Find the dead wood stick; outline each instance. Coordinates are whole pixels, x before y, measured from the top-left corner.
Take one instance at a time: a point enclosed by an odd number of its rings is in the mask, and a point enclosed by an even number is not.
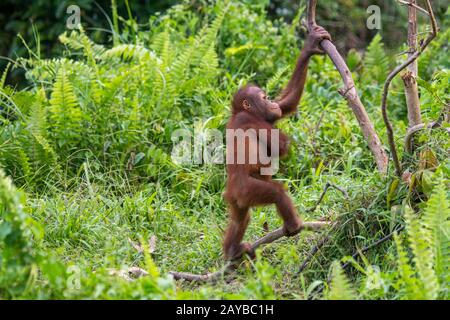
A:
[[[317,252],[318,252],[323,245],[328,242],[330,238],[329,238],[328,234],[318,241],[318,242],[312,249],[309,254],[305,259],[304,261],[297,272],[297,274],[299,274],[304,271],[304,270],[308,265]]]
[[[216,272],[201,275],[189,273],[181,272],[170,271],[169,274],[171,274],[175,280],[198,281],[202,282],[207,281],[214,281],[222,277],[237,267],[239,261],[232,261],[227,264],[224,268]],[[251,247],[251,251],[255,251],[259,246],[273,242],[285,236],[286,235],[281,227],[267,234],[253,243]],[[330,225],[330,222],[320,221],[313,222],[304,222],[303,226],[301,231],[306,230],[314,231],[321,229]]]
[[[365,247],[360,250],[358,250],[352,255],[352,259],[354,259],[360,255],[381,244],[390,239],[397,233],[401,231],[406,227],[403,225],[393,231],[384,237]],[[351,262],[350,260],[345,263],[341,265],[343,269],[347,268]]]
[[[344,83],[344,88],[340,89],[339,92],[347,101],[349,106],[352,110],[356,117],[365,139],[375,159],[378,169],[381,174],[385,174],[387,172],[388,162],[388,158],[379,138],[369,117],[358,95],[350,70],[332,42],[328,40],[323,40],[320,44],[322,48],[328,55],[336,67],[340,74]],[[317,0],[309,0],[308,7],[308,30],[310,30],[316,25],[315,18],[315,11]]]
[[[360,255],[381,244],[392,238],[395,234],[402,231],[405,227],[404,225],[399,227],[387,235],[371,244],[367,246],[360,250],[357,250],[354,254],[353,252],[352,258],[354,259]],[[322,284],[315,289],[315,295],[319,294],[323,291],[325,286]],[[350,260],[345,263],[340,265],[344,270],[350,265],[351,261]],[[331,274],[330,274],[327,279],[327,283],[331,283]]]
[[[418,49],[412,54],[402,63],[393,70],[388,76],[385,82],[382,96],[381,109],[387,133],[389,145],[395,168],[397,176],[401,177],[402,173],[402,170],[396,148],[394,137],[393,127],[387,115],[387,97],[389,92],[389,88],[390,84],[396,75],[405,68],[416,60],[425,49],[428,45],[437,35],[438,29],[434,14],[429,0],[425,0],[426,8],[430,18],[431,29],[432,29],[428,37],[423,41],[421,43]]]

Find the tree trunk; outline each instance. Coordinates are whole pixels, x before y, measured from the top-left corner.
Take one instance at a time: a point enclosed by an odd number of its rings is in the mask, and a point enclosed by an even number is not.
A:
[[[408,117],[409,128],[422,123],[420,110],[420,106],[418,88],[416,80],[418,73],[418,66],[417,59],[407,67],[406,72],[401,76],[404,83]],[[417,49],[417,23],[416,8],[411,5],[408,8],[408,39],[407,39],[409,50],[408,57],[411,57]],[[416,0],[409,0],[412,4],[416,5]]]

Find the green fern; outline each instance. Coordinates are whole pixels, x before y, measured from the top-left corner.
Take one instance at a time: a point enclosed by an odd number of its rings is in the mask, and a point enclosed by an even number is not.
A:
[[[96,64],[96,60],[101,58],[106,50],[103,46],[95,43],[86,35],[80,24],[80,31],[73,31],[69,33],[66,32],[59,36],[59,40],[70,48],[77,50],[83,50],[84,55],[87,57],[89,64],[97,68]]]
[[[166,77],[166,88],[168,95],[174,99],[174,103],[176,103],[177,93],[185,91],[185,84],[190,80],[189,73],[191,65],[201,63],[205,57],[211,59],[207,61],[215,64],[216,56],[211,53],[211,46],[215,44],[218,31],[224,19],[227,7],[222,7],[213,22],[210,26],[204,26],[199,32],[192,42],[175,60],[170,67],[170,73],[169,77]],[[177,80],[177,86],[173,83],[172,79]],[[206,56],[208,52],[209,50],[209,56]]]
[[[168,27],[165,27],[163,32],[160,33],[154,36],[151,47],[157,54],[161,61],[161,65],[162,69],[164,69],[171,64],[172,54],[171,55],[171,50],[170,33]]]
[[[398,266],[398,273],[399,277],[397,281],[397,288],[400,292],[402,298],[410,300],[411,299],[424,299],[422,292],[420,288],[419,283],[415,276],[413,268],[409,263],[409,259],[405,250],[398,235],[395,235],[394,238],[396,246],[398,258],[397,262]]]
[[[57,140],[59,146],[63,146],[72,139],[79,138],[82,130],[82,126],[83,114],[80,108],[75,94],[74,89],[67,76],[63,66],[58,74],[54,83],[50,101],[50,117],[52,120],[51,127]]]
[[[61,58],[45,59],[36,60],[26,59],[19,59],[24,67],[27,68],[26,77],[35,82],[46,84],[52,81],[60,71],[61,68],[64,68],[67,75],[76,75],[83,83],[86,79],[90,79],[92,74],[94,73],[94,69],[86,64],[82,61],[76,61],[65,58]]]
[[[448,292],[449,281],[450,279],[448,265],[450,258],[449,242],[450,232],[449,224],[450,222],[450,202],[447,197],[444,183],[440,182],[434,189],[432,195],[428,201],[423,213],[423,217],[420,220],[409,207],[405,208],[405,217],[408,242],[412,253],[412,259],[413,265],[408,259],[407,254],[403,248],[399,237],[395,237],[398,256],[398,270],[399,276],[398,283],[399,289],[405,299],[436,299],[440,297],[445,297]]]
[[[447,197],[445,187],[443,182],[441,182],[433,189],[433,193],[427,203],[421,222],[422,230],[427,233],[429,246],[433,251],[435,271],[441,285],[445,285],[450,283],[450,274],[448,264],[450,260],[450,202]]]
[[[289,66],[284,66],[276,71],[274,75],[267,81],[266,90],[267,94],[271,96],[277,92],[274,91],[278,90],[278,87],[281,81],[280,81],[282,77],[289,68]]]
[[[38,135],[43,137],[47,137],[47,130],[46,109],[42,106],[46,101],[45,92],[42,87],[36,94],[36,99],[31,107],[30,115],[28,119],[28,126],[33,135]]]
[[[375,81],[376,83],[380,84],[384,82],[387,76],[387,73],[389,69],[389,61],[386,54],[384,50],[384,46],[380,34],[377,34],[372,40],[368,47],[363,60],[364,71],[362,74],[362,81],[365,83],[371,83]]]
[[[218,56],[215,49],[215,45],[213,42],[205,53],[199,65],[198,69],[201,74],[202,83],[206,86],[212,82],[216,77],[219,71],[219,61]],[[197,87],[202,87],[201,83],[199,86]]]
[[[436,274],[434,270],[434,256],[430,241],[431,237],[429,230],[423,229],[420,222],[418,220],[414,215],[413,211],[408,207],[405,207],[405,213],[406,229],[408,234],[408,238],[413,255],[413,259],[424,297],[428,299],[434,299],[438,296],[439,286]]]
[[[349,281],[345,275],[339,262],[335,260],[332,265],[332,276],[331,281],[330,288],[326,296],[330,300],[352,300],[356,299],[355,293],[351,287]]]
[[[28,179],[31,174],[30,160],[28,156],[24,150],[22,149],[17,149],[18,157],[24,179],[28,182],[29,179]]]
[[[156,54],[152,51],[140,45],[128,44],[122,44],[105,51],[101,56],[100,59],[104,61],[110,61],[111,58],[115,57],[120,59],[124,61],[124,62],[133,60],[134,59],[138,60],[145,59],[152,59],[157,60]]]
[[[36,101],[32,104],[30,115],[28,119],[28,126],[30,129],[30,131],[38,144],[42,149],[46,155],[49,155],[49,157],[46,156],[43,158],[38,157],[37,161],[38,160],[43,164],[50,164],[54,166],[57,165],[57,155],[55,151],[48,140],[48,135],[47,126],[48,128],[46,108],[43,106],[47,104],[47,100],[45,96],[45,92],[43,88],[41,88],[36,95]]]

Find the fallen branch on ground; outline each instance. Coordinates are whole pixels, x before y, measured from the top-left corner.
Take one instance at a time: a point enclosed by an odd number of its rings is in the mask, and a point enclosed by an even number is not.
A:
[[[213,281],[222,277],[228,273],[236,268],[239,261],[234,262],[230,262],[222,269],[216,272],[200,275],[190,273],[180,272],[175,272],[173,271],[169,272],[176,280],[199,281]],[[253,252],[259,247],[264,244],[267,244],[275,241],[285,236],[282,227],[274,231],[267,234],[253,243],[250,250]],[[338,186],[331,183],[327,182],[321,195],[315,205],[311,208],[306,211],[310,212],[314,211],[321,202],[329,188],[334,188],[342,193],[347,200],[348,198],[348,194],[346,190]],[[315,222],[304,222],[302,231],[305,230],[310,230],[314,231],[330,225],[332,223],[321,221]]]
[[[302,273],[304,269],[308,266],[310,262],[315,255],[326,242],[330,239],[328,235],[326,235],[314,246],[307,257],[302,264],[297,272],[297,274]]]
[[[396,234],[402,231],[405,227],[404,225],[399,227],[387,235],[371,244],[365,247],[360,250],[358,250],[352,254],[352,260],[356,259],[359,255],[363,254],[368,251],[375,247],[376,247],[390,239]],[[316,287],[315,294],[315,295],[319,294],[323,291],[325,286],[323,284]],[[343,264],[341,264],[342,269],[344,270],[350,265],[351,261],[351,258],[350,260]],[[327,283],[331,283],[331,273],[327,279]]]
[[[352,255],[352,259],[354,259],[360,255],[381,244],[390,239],[397,233],[401,231],[406,227],[404,225],[396,229],[384,237],[369,245],[365,247],[360,250],[358,250]],[[351,261],[350,260],[345,263],[341,265],[343,269],[347,268]]]
[[[227,264],[224,268],[216,272],[199,275],[190,273],[180,272],[176,272],[172,271],[168,273],[174,277],[175,280],[198,281],[212,281],[217,280],[236,268],[239,262],[240,261],[232,261]],[[254,242],[251,247],[251,251],[255,251],[259,247],[264,244],[267,244],[275,241],[285,236],[286,236],[282,228],[279,228],[267,234],[263,237]],[[321,229],[330,225],[331,222],[317,221],[315,222],[304,222],[303,227],[300,231],[307,230],[313,231]]]

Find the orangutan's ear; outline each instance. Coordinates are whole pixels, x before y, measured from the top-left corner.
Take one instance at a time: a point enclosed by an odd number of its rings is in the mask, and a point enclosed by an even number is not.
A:
[[[245,98],[242,103],[242,105],[245,110],[249,110],[251,106],[250,105],[249,103]]]

